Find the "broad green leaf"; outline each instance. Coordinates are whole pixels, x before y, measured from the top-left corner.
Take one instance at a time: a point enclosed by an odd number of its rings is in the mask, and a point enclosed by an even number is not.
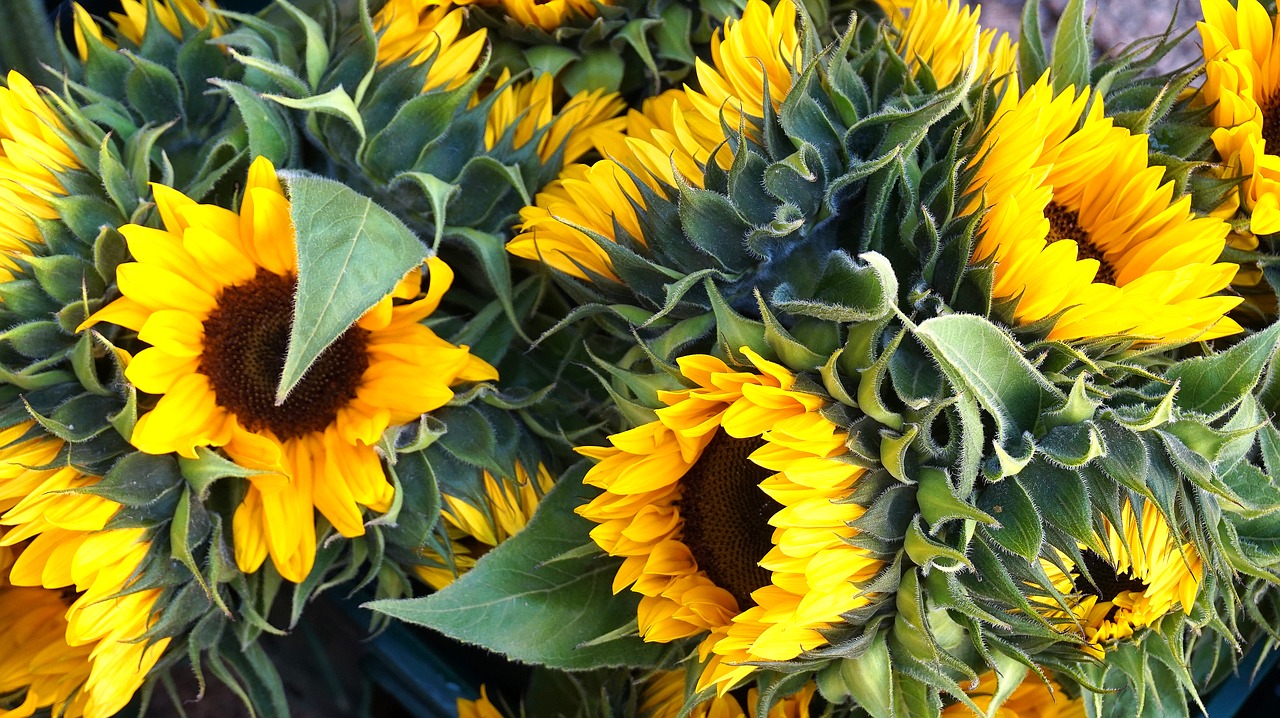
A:
[[[1280,333],[1280,323],[1256,334],[1224,351],[1207,356],[1184,360],[1173,366],[1165,376],[1170,381],[1180,380],[1179,390],[1173,401],[1180,408],[1216,419],[1237,404],[1258,382],[1265,367],[1275,354]]]
[[[1069,0],[1059,20],[1053,44],[1051,63],[1051,74],[1055,90],[1060,92],[1073,85],[1077,93],[1090,84],[1090,67],[1093,48],[1088,25],[1085,16],[1085,0]],[[1037,78],[1028,78],[1029,82]]]
[[[589,556],[550,562],[587,541],[590,523],[572,513],[591,493],[580,481],[586,468],[581,465],[562,478],[543,501],[527,528],[482,557],[473,569],[441,591],[423,598],[374,601],[365,607],[396,618],[432,628],[455,639],[486,647],[516,660],[566,670],[593,669],[606,666],[643,666],[652,664],[662,652],[662,644],[645,643],[635,636],[622,636],[604,642],[596,640],[635,623],[638,597],[628,590],[614,596],[611,587],[617,563]]]
[[[424,261],[428,251],[409,229],[388,211],[339,182],[300,172],[280,173],[290,195],[292,220],[297,233],[298,275],[297,296],[288,349],[276,400],[283,402],[319,355],[375,304],[391,292],[401,277]]]
[[[994,324],[979,316],[958,314],[938,317],[925,321],[916,328],[915,333],[939,362],[940,366],[957,389],[973,395],[996,420],[1001,444],[1006,437],[1019,435],[1034,428],[1041,415],[1063,403],[1067,398],[1033,367],[1010,337]]]

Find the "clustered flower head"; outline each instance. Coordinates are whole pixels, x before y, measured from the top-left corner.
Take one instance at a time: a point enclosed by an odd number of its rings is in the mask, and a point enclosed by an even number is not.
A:
[[[671,2],[663,0],[263,0],[248,12],[204,0],[117,0],[106,9],[86,3],[22,37],[0,37],[0,58],[15,66],[0,85],[0,715],[106,718],[220,692],[254,715],[284,715],[293,696],[341,694],[348,679],[377,705],[427,696],[470,718],[551,714],[627,718],[1192,715],[1280,626],[1276,357],[1280,190],[1277,18],[1258,0],[1203,0],[1196,37],[1149,37],[1099,55],[1092,46],[1088,3],[1071,0],[1046,38],[1033,2],[1014,38],[958,0]],[[1165,70],[1175,43],[1200,42],[1203,65]],[[18,17],[45,18],[38,0],[12,0]]]

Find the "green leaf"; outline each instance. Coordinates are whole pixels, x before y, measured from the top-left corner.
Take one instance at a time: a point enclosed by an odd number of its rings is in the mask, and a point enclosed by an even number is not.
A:
[[[920,525],[920,516],[916,516],[908,527],[903,543],[903,548],[912,562],[925,569],[934,568],[947,572],[959,571],[963,568],[973,569],[973,565],[964,553],[951,546],[933,540],[926,536]]]
[[[1058,463],[1068,466],[1080,466],[1105,453],[1105,446],[1097,428],[1091,421],[1082,423],[1055,427],[1047,432],[1038,443],[1038,449]]]
[[[858,657],[833,662],[818,677],[819,686],[823,688],[823,694],[835,699],[835,695],[850,696],[873,718],[892,718],[894,713],[893,676],[893,665],[884,632],[880,633],[868,646],[867,650]]]
[[[372,306],[389,294],[402,277],[424,261],[428,253],[416,236],[394,215],[339,182],[300,172],[281,172],[281,178],[288,189],[291,202],[291,215],[296,232],[299,273],[296,304],[288,349],[276,400],[282,403],[318,356]]]
[[[659,74],[659,69],[650,49],[650,44],[647,35],[651,28],[662,26],[662,21],[650,18],[637,18],[626,23],[618,33],[619,37],[627,43],[640,58],[649,74],[657,83]]]
[[[987,486],[979,498],[978,506],[1002,524],[997,528],[984,528],[1002,547],[1032,562],[1038,555],[1044,539],[1044,532],[1039,511],[1017,480],[1006,480]]]
[[[328,65],[330,54],[328,45],[325,41],[323,30],[318,22],[286,0],[278,0],[277,4],[284,8],[303,28],[306,36],[305,61],[308,81],[313,89],[318,87],[325,69]]]
[[[1097,540],[1093,526],[1091,506],[1084,481],[1076,471],[1057,467],[1045,462],[1037,462],[1019,478],[1019,482],[1034,504],[1046,508],[1050,513],[1052,524],[1061,529],[1073,538],[1099,551],[1102,547]]]
[[[119,401],[114,397],[91,394],[81,394],[62,404],[48,417],[37,413],[23,397],[27,410],[35,420],[51,433],[68,442],[83,442],[106,431],[110,426],[104,421],[104,417],[118,409]]]
[[[123,216],[130,216],[137,204],[138,199],[134,183],[123,163],[116,152],[108,136],[104,136],[99,148],[98,169],[105,189]]]
[[[755,295],[765,327],[765,338],[784,365],[797,370],[814,370],[823,365],[828,358],[816,353],[789,333],[769,308],[764,298],[757,288]]]
[[[170,529],[170,546],[175,558],[188,568],[207,597],[213,600],[228,617],[232,616],[230,609],[226,606],[219,592],[212,589],[201,572],[192,550],[204,541],[211,529],[208,513],[200,502],[192,503],[191,490],[182,490]]]
[[[354,101],[344,88],[338,87],[320,95],[298,99],[272,94],[262,94],[261,97],[293,109],[332,115],[347,121],[360,137],[362,143],[367,139],[363,120]]]
[[[617,92],[621,85],[626,65],[622,56],[610,48],[590,51],[578,61],[572,64],[561,73],[558,79],[570,96],[598,89],[607,92]]]
[[[661,12],[662,21],[657,27],[655,37],[659,57],[670,59],[693,66],[695,57],[690,40],[692,33],[692,12],[690,8],[677,4],[668,4]]]
[[[1066,397],[1033,367],[1010,337],[994,324],[979,316],[955,314],[929,319],[918,326],[915,332],[937,360],[957,390],[972,394],[996,420],[1001,444],[1008,436],[1018,436],[1033,429],[1041,415],[1065,402]]]
[[[524,51],[524,57],[530,68],[536,71],[534,75],[547,74],[556,75],[569,64],[578,60],[578,53],[568,48],[555,45],[537,45]]]
[[[115,464],[100,481],[82,490],[128,507],[139,507],[149,505],[183,480],[171,456],[156,456],[135,452],[127,455]]]
[[[457,185],[447,182],[427,173],[417,172],[406,172],[395,178],[398,183],[402,178],[412,181],[424,191],[431,206],[434,229],[433,248],[438,248],[444,232],[446,219],[446,208],[451,196],[458,191]]]
[[[928,467],[921,470],[917,496],[921,514],[930,525],[932,533],[936,534],[941,525],[947,521],[957,519],[970,520],[989,525],[1000,525],[995,518],[956,497],[945,472],[936,468]]]
[[[1056,91],[1061,92],[1073,85],[1077,94],[1090,84],[1090,67],[1093,48],[1088,25],[1085,16],[1085,0],[1069,0],[1059,20],[1053,44],[1051,63],[1053,84]],[[1027,80],[1034,81],[1035,77]]]
[[[718,267],[738,271],[749,265],[750,259],[744,239],[748,228],[727,197],[716,192],[682,184],[680,189],[679,208],[680,221],[689,242],[709,256]]]
[[[1027,0],[1023,6],[1018,47],[1018,69],[1023,85],[1036,82],[1044,72],[1048,65],[1047,55],[1043,43],[1039,18],[1040,2],[1036,0]]]
[[[600,643],[596,639],[635,622],[639,597],[627,590],[614,596],[611,586],[618,563],[587,557],[551,562],[556,557],[585,543],[591,524],[573,512],[592,492],[580,483],[586,466],[580,465],[566,474],[544,499],[530,524],[521,532],[480,558],[475,567],[442,591],[418,599],[373,601],[365,607],[398,619],[433,628],[457,640],[479,645],[519,661],[568,670],[593,669],[608,666],[644,666],[654,664],[663,647],[629,635]]]
[[[486,418],[483,412],[473,406],[445,407],[435,412],[435,417],[444,425],[444,430],[438,439],[439,444],[460,460],[472,465],[492,469],[498,468],[494,462],[498,446],[495,428]]]
[[[866,265],[860,265],[842,251],[829,255],[816,285],[811,293],[803,296],[790,285],[782,285],[773,293],[773,303],[781,309],[793,314],[801,314],[829,321],[846,322],[863,322],[889,315],[898,295],[898,282],[891,263],[877,252],[866,252],[859,257]]]
[[[264,156],[277,165],[285,165],[293,152],[294,131],[278,109],[246,86],[226,80],[215,78],[209,82],[223,89],[236,105],[248,135],[250,153],[256,156]]]
[[[1275,354],[1280,333],[1279,323],[1242,341],[1225,351],[1178,362],[1165,374],[1168,381],[1180,381],[1179,390],[1174,400],[1177,407],[1216,419],[1236,404],[1256,386],[1267,364]]]
[[[197,458],[193,459],[180,456],[177,459],[181,474],[197,493],[197,497],[202,501],[207,498],[210,488],[218,479],[230,477],[240,477],[245,478],[266,473],[262,471],[247,469],[205,447],[196,447]]]
[[[748,347],[757,353],[767,357],[771,355],[772,349],[764,338],[764,324],[743,316],[733,309],[723,297],[718,288],[710,277],[705,277],[704,284],[716,319],[717,343],[724,352],[740,365],[747,365],[747,359],[739,353],[743,347]]]
[[[176,77],[165,67],[135,55],[127,54],[134,66],[125,77],[126,94],[132,106],[149,122],[160,124],[182,117],[181,91]]]

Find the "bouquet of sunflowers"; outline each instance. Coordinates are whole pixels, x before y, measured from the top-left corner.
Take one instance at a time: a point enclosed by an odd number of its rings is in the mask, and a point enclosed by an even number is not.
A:
[[[434,662],[448,666],[476,646],[511,661],[501,686],[408,673],[466,718],[673,718],[1191,716],[1280,642],[1280,81],[1280,31],[1271,0],[1201,0],[1198,26],[1097,52],[1086,0],[1069,0],[1050,34],[1036,0],[1027,1],[1016,38],[981,25],[979,11],[956,0],[119,0],[49,9],[42,0],[4,0],[0,15],[0,373],[0,717],[162,715],[220,685],[246,716],[297,715],[281,672],[295,660],[271,642],[341,612],[374,636],[434,636]],[[1169,60],[1188,45],[1204,51],[1183,67]]]

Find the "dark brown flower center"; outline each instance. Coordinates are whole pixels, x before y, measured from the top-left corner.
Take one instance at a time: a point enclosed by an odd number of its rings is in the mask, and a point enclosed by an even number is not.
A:
[[[1266,149],[1269,154],[1275,154],[1280,153],[1280,92],[1273,92],[1271,96],[1262,101],[1261,105],[1262,115],[1262,136],[1266,143]]]
[[[1116,285],[1115,268],[1107,261],[1102,252],[1092,241],[1089,234],[1080,224],[1078,212],[1051,201],[1045,210],[1045,214],[1050,223],[1050,231],[1047,239],[1050,243],[1061,240],[1071,240],[1077,243],[1078,257],[1096,259],[1100,266],[1093,282]]]
[[[1123,592],[1144,593],[1147,588],[1146,584],[1126,571],[1122,577],[1115,568],[1102,557],[1091,551],[1083,551],[1084,565],[1092,579],[1081,577],[1084,590],[1097,596],[1100,601],[1110,602]]]
[[[244,427],[251,431],[271,430],[282,441],[323,430],[334,421],[339,410],[355,397],[361,378],[369,363],[367,348],[369,331],[352,326],[320,355],[281,406],[274,401],[285,361],[293,312],[296,277],[282,276],[260,269],[251,281],[222,290],[215,308],[204,322],[204,347],[198,370],[209,378],[218,405],[233,413]]]
[[[716,585],[730,592],[743,610],[756,604],[750,597],[753,591],[770,583],[770,573],[758,564],[772,547],[773,528],[767,521],[784,506],[763,492],[758,485],[773,473],[747,459],[752,452],[764,445],[764,440],[757,437],[736,439],[720,430],[682,480],[682,491],[678,506],[684,522],[682,540],[690,549],[698,565]]]

